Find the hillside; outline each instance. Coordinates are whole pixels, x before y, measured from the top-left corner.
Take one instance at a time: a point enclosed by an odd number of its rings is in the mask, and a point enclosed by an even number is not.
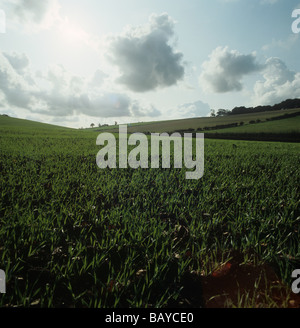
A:
[[[128,124],[128,132],[133,133],[137,132],[149,134],[154,132],[161,133],[165,132],[169,133],[178,132],[182,133],[187,132],[205,132],[206,138],[219,139],[263,140],[270,141],[281,141],[300,142],[300,109],[290,109],[277,111],[246,114],[239,114],[220,117],[205,117],[175,120],[151,122],[145,122]],[[38,134],[49,134],[52,136],[58,135],[72,137],[75,133],[77,137],[86,137],[92,133],[97,133],[107,131],[114,133],[118,133],[118,126],[109,126],[85,129],[84,130],[74,129],[43,123],[0,115],[0,127],[1,133],[19,133],[26,134],[31,133]]]
[[[15,118],[3,115],[0,115],[0,131],[2,135],[11,134],[39,135],[41,134],[45,135],[50,134],[48,135],[56,136],[60,135],[61,136],[76,132],[79,130],[70,128],[39,122],[23,119]]]
[[[233,133],[231,132],[238,133],[275,133],[273,132],[280,133],[284,133],[289,132],[300,133],[300,116],[296,116],[298,117],[293,117],[284,119],[268,121],[260,122],[253,124],[249,124],[230,128],[218,129],[211,130],[206,133],[217,133],[215,132],[222,133]]]
[[[38,128],[43,128],[50,129],[48,128],[54,129],[52,128],[61,129],[70,129],[68,128],[51,124],[43,123],[35,121],[33,121],[25,119],[14,118],[9,116],[4,115],[0,115],[0,126],[1,128],[6,127],[4,128],[11,127],[19,127]]]
[[[150,132],[154,132],[163,133],[161,132],[187,131],[189,130],[194,131],[219,126],[233,124],[240,124],[242,121],[244,125],[250,124],[251,121],[256,121],[258,120],[262,122],[272,118],[276,118],[285,115],[291,115],[297,113],[300,115],[300,109],[290,109],[290,110],[266,112],[258,113],[244,114],[240,114],[228,116],[218,117],[205,117],[184,119],[176,120],[138,123],[131,124],[128,127],[128,133],[140,132],[145,133]],[[108,130],[111,132],[118,132],[118,127],[112,126],[107,127],[95,128],[93,130],[99,131],[103,131]]]
[[[247,140],[268,141],[300,142],[300,116],[295,116],[297,117],[284,118],[276,120],[261,122],[239,126],[221,129],[213,129],[205,132],[206,138],[217,139]]]
[[[161,133],[165,132],[169,133],[178,132],[182,133],[187,132],[205,132],[206,138],[225,139],[258,140],[300,142],[300,109],[291,109],[287,110],[246,114],[240,114],[218,117],[206,117],[175,120],[144,123],[137,123],[128,125],[128,132],[133,133],[137,132],[149,134],[154,132]],[[95,128],[90,130],[101,132],[106,131],[118,133],[118,127],[114,126],[108,127]]]

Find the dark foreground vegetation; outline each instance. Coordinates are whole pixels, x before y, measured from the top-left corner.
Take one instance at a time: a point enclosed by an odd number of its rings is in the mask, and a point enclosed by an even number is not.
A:
[[[291,273],[299,264],[300,213],[299,209],[300,177],[299,144],[235,141],[205,140],[205,174],[201,180],[185,180],[185,169],[111,169],[99,170],[95,161],[99,148],[95,144],[98,133],[41,127],[27,128],[19,126],[1,126],[0,141],[0,191],[0,268],[6,272],[7,292],[0,295],[0,306],[5,307],[171,307],[298,307],[299,303],[296,295],[291,293]]]

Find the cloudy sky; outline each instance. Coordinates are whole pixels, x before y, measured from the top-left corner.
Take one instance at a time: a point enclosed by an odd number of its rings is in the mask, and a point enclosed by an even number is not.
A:
[[[99,124],[123,123],[207,116],[211,109],[231,109],[237,106],[253,106],[261,104],[274,104],[289,98],[300,98],[300,34],[293,33],[292,24],[297,19],[292,17],[292,12],[300,7],[300,0],[100,0],[0,0],[0,26],[3,32],[3,17],[5,16],[5,32],[0,34],[0,112],[16,117],[78,128],[87,127],[92,123]]]

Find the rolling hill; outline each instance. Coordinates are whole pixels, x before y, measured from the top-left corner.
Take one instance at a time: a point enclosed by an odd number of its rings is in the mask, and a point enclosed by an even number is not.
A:
[[[128,125],[128,132],[133,133],[137,132],[149,134],[154,132],[161,133],[165,132],[169,133],[178,132],[182,133],[187,132],[201,132],[205,133],[206,138],[227,139],[255,140],[300,142],[300,109],[285,110],[266,112],[246,114],[231,115],[219,117],[206,117],[175,120],[132,124]],[[99,132],[108,131],[114,133],[118,133],[118,127],[113,126],[92,129]]]
[[[138,132],[148,134],[156,132],[161,133],[165,132],[169,133],[178,132],[182,133],[189,132],[204,132],[206,138],[219,139],[228,139],[278,141],[300,142],[300,109],[290,109],[277,111],[245,114],[231,115],[219,117],[204,117],[165,121],[147,122],[128,124],[128,133],[133,133]],[[0,129],[2,133],[30,133],[34,132],[35,134],[46,133],[53,135],[57,134],[61,135],[70,136],[74,135],[83,137],[94,133],[105,132],[118,133],[118,126],[107,126],[85,129],[74,129],[43,123],[21,119],[14,118],[2,115],[0,117]]]
[[[211,128],[216,126],[232,124],[236,123],[240,124],[242,121],[244,124],[248,124],[252,121],[260,120],[261,122],[266,121],[273,118],[278,118],[284,115],[299,114],[300,116],[300,109],[290,109],[288,110],[246,114],[233,115],[218,117],[204,117],[184,119],[163,121],[145,122],[129,124],[128,128],[128,132],[132,133],[137,132],[160,132],[158,133],[176,131],[187,130],[191,129],[196,130],[207,128]],[[118,126],[110,126],[108,127],[100,127],[92,129],[98,131],[109,130],[112,132],[118,132]]]

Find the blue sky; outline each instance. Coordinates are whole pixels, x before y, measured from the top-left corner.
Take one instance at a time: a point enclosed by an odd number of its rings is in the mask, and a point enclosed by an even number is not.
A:
[[[121,123],[207,116],[211,109],[231,109],[238,105],[253,106],[261,104],[274,104],[286,99],[300,97],[300,36],[292,32],[292,12],[300,7],[300,0],[122,0],[103,1],[99,0],[0,0],[0,7],[6,14],[6,33],[0,35],[0,113],[7,113],[13,116],[73,127],[86,127],[93,123]]]

